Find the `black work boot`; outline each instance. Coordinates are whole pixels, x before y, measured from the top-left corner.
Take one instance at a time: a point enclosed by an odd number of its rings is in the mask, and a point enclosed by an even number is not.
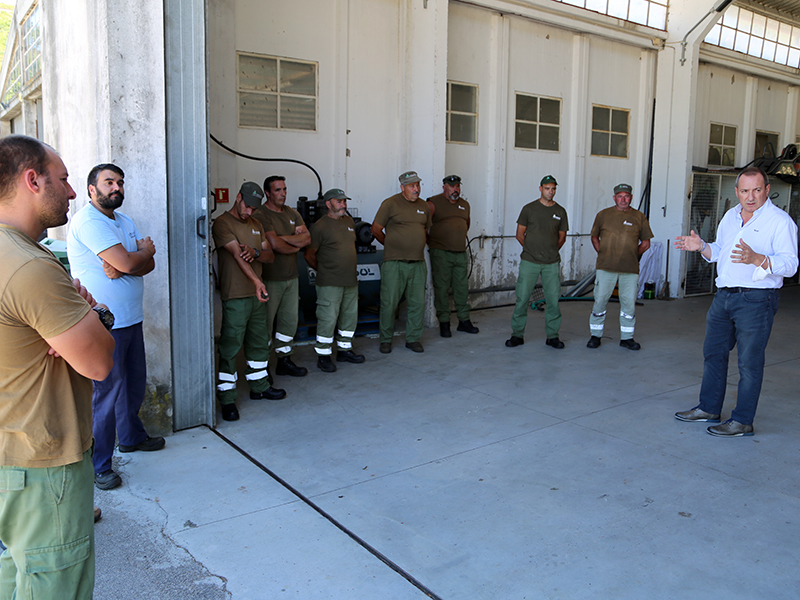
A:
[[[308,372],[307,368],[298,366],[292,362],[290,355],[278,358],[276,370],[276,375],[288,375],[294,377],[301,377],[306,376]]]
[[[440,336],[444,338],[448,338],[452,337],[451,326],[449,322],[440,322]]]
[[[331,357],[327,355],[319,355],[317,362],[317,367],[324,372],[331,373],[336,371],[337,369],[336,365],[332,362]]]
[[[463,321],[459,321],[458,328],[457,326],[457,331],[464,332],[472,334],[476,334],[479,333],[479,329],[473,325],[469,319]]]

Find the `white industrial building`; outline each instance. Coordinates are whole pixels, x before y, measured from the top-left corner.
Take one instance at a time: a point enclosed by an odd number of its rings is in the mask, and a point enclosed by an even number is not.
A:
[[[538,195],[538,180],[550,173],[559,181],[557,200],[569,212],[569,239],[562,252],[562,279],[575,281],[593,271],[595,256],[588,235],[596,212],[612,204],[612,188],[621,181],[633,184],[636,207],[649,184],[649,218],[657,240],[663,244],[658,284],[669,282],[671,296],[685,295],[686,257],[668,251],[668,240],[696,225],[691,208],[693,172],[743,166],[772,146],[777,152],[800,137],[800,2],[785,0],[427,0],[295,0],[288,2],[245,0],[85,0],[26,0],[20,4],[3,66],[2,131],[36,134],[62,153],[79,196],[74,211],[85,203],[83,178],[93,164],[112,160],[125,168],[128,193],[124,209],[157,244],[157,271],[146,279],[146,322],[152,418],[178,429],[214,420],[213,291],[210,274],[209,222],[213,217],[213,190],[225,190],[232,201],[241,183],[276,173],[286,175],[290,199],[317,197],[320,187],[312,170],[294,163],[259,162],[235,156],[210,140],[211,135],[246,156],[300,159],[318,170],[323,191],[334,186],[346,189],[361,218],[371,221],[381,201],[398,190],[397,176],[408,169],[420,172],[425,197],[438,193],[443,175],[459,173],[472,210],[474,306],[488,306],[509,301],[516,277],[520,249],[513,237],[520,208]],[[19,75],[27,70],[26,23],[35,16],[40,33],[40,73],[31,82]],[[712,204],[731,200],[730,178],[717,177]],[[778,204],[797,215],[790,184],[778,182]]]

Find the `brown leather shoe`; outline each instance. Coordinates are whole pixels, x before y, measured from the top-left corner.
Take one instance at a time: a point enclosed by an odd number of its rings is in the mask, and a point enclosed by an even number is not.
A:
[[[699,405],[692,409],[685,411],[675,413],[675,418],[681,421],[690,422],[703,422],[720,423],[720,415],[708,413],[701,410]]]
[[[712,435],[726,437],[754,436],[754,430],[753,426],[740,423],[732,419],[729,419],[720,425],[712,426],[707,428],[707,432]]]

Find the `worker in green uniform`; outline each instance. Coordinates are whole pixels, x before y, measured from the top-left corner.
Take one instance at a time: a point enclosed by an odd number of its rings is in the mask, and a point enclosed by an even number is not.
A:
[[[274,332],[274,341],[277,358],[276,374],[297,377],[305,376],[308,371],[305,367],[298,366],[291,359],[298,322],[299,308],[299,281],[297,253],[310,243],[310,235],[299,212],[285,204],[287,195],[287,188],[284,176],[271,176],[265,179],[264,186],[266,201],[252,214],[263,226],[265,234],[275,255],[274,263],[264,266],[262,275],[270,300],[267,306],[267,324],[271,340]]]
[[[347,213],[347,196],[343,190],[335,188],[325,192],[324,198],[327,214],[314,223],[311,229],[311,241],[303,253],[307,263],[316,270],[317,326],[315,350],[318,356],[317,367],[324,372],[334,372],[338,369],[331,359],[334,336],[336,332],[337,362],[363,363],[366,357],[353,351],[352,342],[358,319],[358,291],[355,223]]]
[[[480,330],[470,322],[470,307],[467,302],[468,292],[468,259],[466,250],[467,234],[470,224],[470,205],[461,195],[461,178],[457,175],[449,175],[443,179],[443,192],[427,200],[430,210],[432,223],[428,237],[428,242],[434,292],[434,303],[439,324],[441,337],[451,338],[449,294],[451,287],[458,320],[457,331],[475,334]]]
[[[264,195],[260,187],[255,182],[245,182],[241,187],[233,206],[214,221],[212,232],[218,257],[220,292],[223,310],[221,331],[218,344],[219,360],[217,394],[224,421],[239,420],[239,413],[235,403],[237,392],[236,358],[243,345],[246,359],[246,378],[250,387],[250,399],[278,400],[286,396],[286,391],[272,387],[268,369],[269,351],[269,335],[266,324],[266,306],[269,296],[261,277],[262,265],[273,262],[273,254],[260,223],[252,217],[253,210],[259,206]]]
[[[508,347],[515,347],[523,344],[528,311],[532,292],[541,274],[545,303],[545,323],[546,345],[561,350],[566,346],[559,338],[561,319],[559,301],[561,285],[560,274],[560,256],[559,251],[565,242],[568,228],[568,217],[565,209],[554,201],[557,188],[557,180],[551,175],[547,175],[539,182],[540,198],[523,206],[517,222],[516,240],[523,246],[516,289],[516,304],[511,323],[513,336],[504,343]]]
[[[614,206],[600,211],[596,216],[591,232],[591,241],[598,254],[596,265],[596,276],[594,292],[594,303],[590,318],[590,338],[586,346],[595,350],[601,345],[607,302],[618,285],[620,309],[620,346],[637,352],[642,346],[633,339],[635,324],[635,302],[638,291],[639,261],[644,252],[650,247],[650,240],[653,236],[648,220],[644,214],[630,206],[632,198],[632,186],[622,182],[614,188]]]
[[[431,225],[429,204],[420,198],[421,180],[415,171],[408,171],[399,176],[401,192],[384,200],[376,215],[371,228],[373,235],[384,247],[384,258],[381,266],[380,341],[380,353],[391,353],[395,314],[399,303],[404,293],[407,301],[406,348],[416,352],[425,352],[419,340],[423,330],[425,291],[427,269],[424,259],[424,250],[427,240],[427,232]]]

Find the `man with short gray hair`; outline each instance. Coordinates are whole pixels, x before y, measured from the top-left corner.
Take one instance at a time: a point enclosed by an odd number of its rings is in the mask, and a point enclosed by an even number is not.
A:
[[[415,352],[425,352],[419,340],[423,330],[424,311],[427,270],[424,258],[424,250],[427,240],[427,232],[431,225],[429,204],[420,198],[421,179],[415,171],[407,171],[399,176],[401,192],[384,200],[375,217],[371,230],[376,239],[384,245],[384,255],[381,267],[380,353],[391,353],[396,309],[404,293],[407,303],[406,347]]]
[[[638,291],[639,261],[642,255],[650,246],[650,240],[653,236],[649,223],[644,214],[630,206],[632,199],[632,186],[622,183],[614,187],[614,206],[603,210],[597,214],[591,232],[592,245],[598,253],[594,291],[594,304],[590,318],[590,338],[586,347],[594,349],[601,345],[607,304],[617,284],[619,288],[620,318],[620,346],[635,351],[642,347],[633,339],[635,324],[635,302]]]
[[[706,243],[692,230],[689,236],[676,237],[675,247],[680,250],[700,252],[704,260],[717,263],[718,275],[715,282],[718,289],[707,315],[706,331],[703,349],[704,369],[698,405],[690,410],[675,413],[675,418],[681,421],[719,423],[728,383],[728,358],[733,345],[737,347],[739,374],[737,402],[730,419],[721,424],[709,426],[706,431],[714,436],[731,437],[750,436],[754,434],[753,423],[762,385],[766,348],[778,307],[779,293],[785,277],[792,277],[798,268],[798,228],[790,216],[772,203],[769,197],[770,187],[766,173],[757,166],[742,170],[737,178],[735,190],[739,204],[727,211],[719,223],[715,242]]]

